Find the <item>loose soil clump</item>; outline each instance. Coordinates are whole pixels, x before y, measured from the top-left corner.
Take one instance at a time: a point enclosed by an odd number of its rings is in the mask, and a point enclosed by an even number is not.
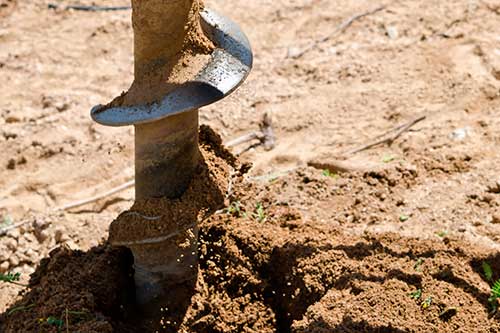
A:
[[[16,0],[0,0],[0,17],[10,14],[16,5]]]
[[[357,236],[347,234],[329,221],[305,221],[298,210],[281,201],[265,188],[260,188],[244,180],[241,174],[244,170],[229,153],[220,146],[220,138],[208,128],[203,128],[200,134],[205,165],[187,193],[192,204],[211,203],[206,213],[197,215],[200,223],[199,252],[200,256],[197,280],[174,287],[145,323],[143,311],[134,304],[132,257],[128,250],[102,245],[86,253],[62,248],[55,250],[43,261],[31,278],[29,291],[2,316],[0,330],[4,332],[54,332],[66,330],[88,332],[137,332],[142,331],[179,332],[472,332],[499,332],[500,328],[497,316],[490,316],[489,284],[482,272],[482,263],[487,261],[495,273],[500,271],[500,255],[445,237],[432,240],[419,240],[391,234],[368,234]],[[206,181],[216,185],[211,194],[201,189]]]

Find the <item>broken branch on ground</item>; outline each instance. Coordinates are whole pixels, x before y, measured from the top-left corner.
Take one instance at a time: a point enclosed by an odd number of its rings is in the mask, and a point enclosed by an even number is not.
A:
[[[331,33],[319,39],[314,41],[302,49],[289,48],[287,58],[297,59],[301,57],[305,54],[319,46],[319,45],[328,41],[334,37],[346,31],[355,21],[370,15],[372,15],[385,9],[387,7],[385,6],[380,6],[372,10],[359,14],[357,14],[345,20]]]
[[[404,124],[398,126],[377,137],[377,138],[382,138],[374,142],[364,145],[360,147],[347,152],[346,154],[349,155],[355,154],[372,148],[384,144],[388,144],[390,145],[404,133],[420,122],[426,119],[426,116],[420,116]],[[394,132],[395,134],[389,135]]]

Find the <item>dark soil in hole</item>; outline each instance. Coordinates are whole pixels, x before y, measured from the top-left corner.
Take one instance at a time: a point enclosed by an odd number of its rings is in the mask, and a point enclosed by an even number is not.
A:
[[[259,189],[236,176],[228,187],[229,166],[225,150],[218,149],[216,134],[206,131],[201,137],[213,143],[205,146],[206,176],[220,185],[219,193],[232,192],[225,204],[228,208],[215,212],[208,218],[200,216],[199,267],[198,281],[192,286],[177,286],[158,307],[155,328],[141,326],[141,310],[134,305],[134,295],[131,254],[126,249],[113,249],[104,245],[86,253],[74,252],[64,248],[53,251],[50,258],[43,261],[31,278],[31,289],[1,317],[0,332],[145,332],[157,330],[163,332],[295,332],[500,332],[498,318],[489,315],[489,286],[479,266],[486,259],[495,269],[498,265],[498,255],[452,239],[416,240],[390,234],[357,236],[349,235],[326,222],[305,222],[294,208],[280,202],[265,188]]]

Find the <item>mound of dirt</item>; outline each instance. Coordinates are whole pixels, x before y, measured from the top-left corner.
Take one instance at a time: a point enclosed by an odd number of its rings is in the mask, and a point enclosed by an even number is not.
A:
[[[452,239],[420,240],[389,234],[348,235],[330,222],[306,222],[296,209],[276,198],[270,189],[259,189],[241,177],[231,177],[228,186],[228,169],[237,166],[237,161],[220,146],[220,138],[208,128],[203,128],[200,135],[205,163],[198,178],[187,192],[194,208],[208,195],[201,184],[208,181],[220,200],[210,200],[209,215],[198,214],[200,229],[198,247],[200,257],[197,281],[176,285],[154,308],[142,309],[135,304],[132,258],[128,250],[102,245],[86,253],[62,248],[55,250],[40,265],[31,278],[29,291],[1,317],[0,328],[1,332],[56,332],[61,331],[102,332],[308,332],[499,332],[500,328],[497,316],[490,316],[491,306],[488,302],[490,288],[482,270],[482,263],[487,261],[495,273],[500,271],[500,255]],[[217,206],[227,206],[216,212]],[[176,213],[167,208],[168,215]]]
[[[162,318],[158,318],[160,331],[171,332],[466,332],[498,332],[500,328],[497,318],[489,316],[489,286],[481,274],[481,263],[486,260],[497,272],[500,268],[500,256],[479,251],[456,241],[445,239],[435,242],[401,238],[396,235],[352,237],[338,232],[327,224],[303,223],[297,213],[289,207],[266,207],[266,221],[261,221],[250,211],[240,207],[241,218],[227,212],[217,215],[201,224],[200,269],[195,290],[189,296],[187,310],[171,307],[172,300],[167,298],[161,308]],[[103,246],[85,253],[59,249],[40,265],[31,281],[32,289],[3,316],[3,332],[34,332],[41,329],[48,332],[62,330],[89,332],[139,332],[134,304],[130,255],[129,251]]]

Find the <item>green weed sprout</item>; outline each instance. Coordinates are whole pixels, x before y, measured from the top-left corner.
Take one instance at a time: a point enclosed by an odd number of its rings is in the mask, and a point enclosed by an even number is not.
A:
[[[337,178],[338,178],[338,174],[334,172],[332,172],[328,169],[326,169],[322,171],[322,175],[326,177]]]
[[[267,219],[262,203],[257,203],[256,208],[254,213],[252,213],[252,217],[261,223],[265,222]]]
[[[498,307],[498,300],[500,297],[500,280],[497,280],[493,285],[491,288],[491,295],[488,300],[492,308],[493,312],[496,312]]]
[[[18,282],[20,279],[21,273],[7,273],[6,275],[2,274],[0,274],[0,282],[4,282],[13,284],[26,287],[27,285]]]
[[[396,159],[395,157],[390,155],[387,155],[383,157],[382,162],[385,163],[389,163],[395,160]]]
[[[484,262],[482,263],[482,267],[484,274],[484,275],[488,281],[492,281],[493,275],[493,271],[491,267],[488,262]]]
[[[415,300],[417,300],[421,298],[422,296],[422,291],[423,290],[419,289],[415,291],[411,293],[410,292],[410,297]]]
[[[241,216],[241,205],[240,201],[233,201],[226,210],[227,214],[239,217]]]
[[[406,215],[402,214],[404,215],[400,215],[399,218],[400,222],[405,222],[409,220],[410,218],[410,216]]]
[[[421,308],[425,310],[426,309],[427,309],[431,306],[432,302],[432,296],[430,296],[426,298],[421,304]]]
[[[414,268],[415,270],[420,272],[421,271],[421,267],[424,262],[424,259],[422,258],[418,258],[414,266]]]

